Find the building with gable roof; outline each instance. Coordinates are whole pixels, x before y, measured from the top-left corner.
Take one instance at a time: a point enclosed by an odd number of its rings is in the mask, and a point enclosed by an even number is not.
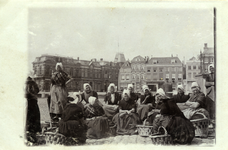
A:
[[[146,63],[147,63],[145,59],[144,57],[143,59],[143,57],[139,55],[139,56],[134,57],[131,61],[132,75],[131,73],[132,78],[131,76],[132,81],[131,81],[134,86],[134,90],[137,92],[141,92],[142,86],[146,84],[145,76],[146,70]]]
[[[126,61],[121,67],[119,71],[118,86],[118,90],[122,91],[122,90],[127,88],[128,84],[131,84],[132,82],[132,78],[131,80],[132,76],[132,72],[131,63],[128,61]]]
[[[204,45],[204,49],[202,54],[202,52],[200,52],[201,68],[202,68],[201,73],[207,73],[208,71],[208,67],[210,64],[214,64],[214,48],[212,47],[208,47],[206,42]]]

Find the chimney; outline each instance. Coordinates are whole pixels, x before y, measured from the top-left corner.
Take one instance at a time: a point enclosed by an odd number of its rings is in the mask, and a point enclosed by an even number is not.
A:
[[[79,60],[79,57],[77,57],[77,60]]]
[[[100,61],[103,61],[103,58],[100,58]]]
[[[207,43],[204,43],[204,47],[207,48]]]

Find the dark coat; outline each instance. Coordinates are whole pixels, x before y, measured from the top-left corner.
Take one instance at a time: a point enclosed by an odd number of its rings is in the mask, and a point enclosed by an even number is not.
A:
[[[109,103],[107,104],[110,105],[117,105],[118,103],[121,99],[121,97],[119,93],[115,92],[114,95],[115,93],[115,99],[113,103],[111,100],[111,93],[107,93],[105,96],[104,101]]]
[[[144,103],[144,104],[148,104],[151,103],[153,107],[154,105],[155,107],[155,97],[150,94],[150,95],[146,100]],[[145,100],[146,96],[147,95],[141,95],[140,103],[141,101],[141,103]]]

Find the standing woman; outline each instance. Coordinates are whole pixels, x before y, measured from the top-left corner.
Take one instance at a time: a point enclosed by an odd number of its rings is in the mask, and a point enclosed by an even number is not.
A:
[[[51,81],[52,83],[50,91],[51,101],[50,107],[50,111],[51,117],[52,119],[57,118],[58,121],[59,116],[60,118],[63,111],[63,108],[66,106],[67,102],[67,98],[68,94],[67,90],[66,85],[67,84],[71,81],[71,77],[65,72],[63,71],[63,67],[62,63],[57,63],[56,66],[56,73],[55,71],[52,75]]]
[[[109,86],[107,91],[108,91],[106,95],[105,96],[104,100],[105,104],[103,107],[104,111],[105,111],[105,115],[109,118],[112,119],[113,116],[118,113],[118,105],[121,98],[121,97],[118,92],[115,91],[115,84],[113,83],[112,82]]]
[[[27,106],[27,110],[26,127],[26,131],[32,136],[27,136],[27,139],[32,142],[36,142],[35,139],[35,135],[37,132],[41,132],[40,115],[40,111],[37,102],[37,94],[39,93],[39,89],[38,86],[35,81],[33,81],[31,77],[28,77],[26,83],[26,90]],[[30,139],[33,138],[33,140]]]

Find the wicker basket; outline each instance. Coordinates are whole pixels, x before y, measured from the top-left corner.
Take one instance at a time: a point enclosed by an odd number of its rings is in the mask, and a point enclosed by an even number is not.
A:
[[[205,117],[201,119],[198,119],[190,120],[195,128],[195,136],[200,137],[207,137],[208,135],[208,127],[210,122],[208,118],[205,118],[207,117],[203,114],[201,115]]]
[[[143,123],[143,125],[139,125],[135,126],[137,127],[138,134],[143,137],[147,137],[151,135],[152,131],[152,127],[154,126],[146,126],[146,123],[147,119],[145,119]]]
[[[162,129],[166,132],[162,135],[160,134],[151,135],[150,137],[152,141],[153,144],[158,145],[169,145],[173,144],[173,141],[171,136],[167,133],[166,129],[162,126],[161,127],[160,126],[158,130],[159,132],[161,128]]]
[[[64,135],[57,133],[49,132],[45,132],[45,140],[47,145],[51,144],[58,145],[56,144],[60,145],[63,145],[65,143],[66,137]]]

